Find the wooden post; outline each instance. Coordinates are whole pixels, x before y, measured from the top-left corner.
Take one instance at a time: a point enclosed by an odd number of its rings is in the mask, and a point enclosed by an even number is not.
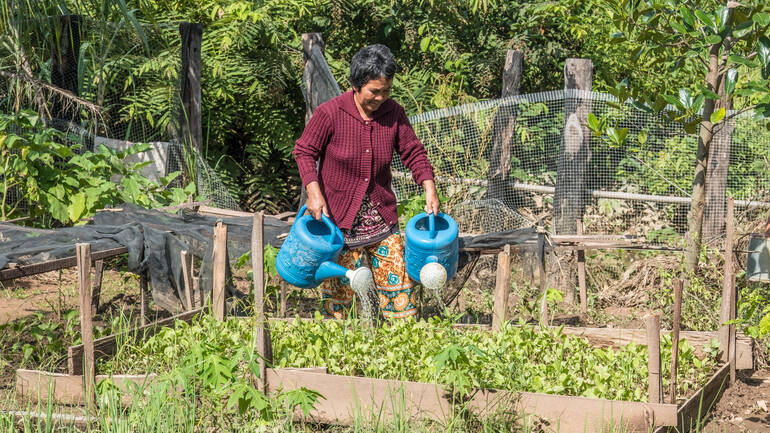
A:
[[[510,245],[505,245],[502,251],[498,254],[497,263],[496,283],[495,290],[492,326],[492,331],[499,331],[506,320],[506,312],[510,288],[511,264],[511,260],[510,253],[511,249]]]
[[[227,227],[221,220],[216,223],[214,231],[213,264],[212,312],[215,320],[224,320],[225,308],[226,267],[227,257]]]
[[[734,203],[733,198],[729,198],[727,202],[727,212],[725,238],[724,272],[720,313],[719,342],[722,362],[728,362],[729,358],[729,325],[726,323],[734,317],[733,297],[733,283],[734,267],[733,262],[734,224]]]
[[[676,404],[676,376],[678,365],[678,351],[681,316],[681,306],[682,300],[683,282],[679,279],[675,279],[673,283],[674,293],[674,306],[672,328],[672,361],[670,387],[670,404]]]
[[[84,350],[83,367],[83,375],[86,404],[90,410],[94,408],[95,398],[95,381],[94,344],[91,303],[92,299],[91,294],[90,274],[91,270],[91,248],[89,243],[78,243],[76,246],[76,253],[79,288],[79,297],[81,328],[81,333]]]
[[[736,348],[737,344],[736,327],[734,323],[729,325],[729,332],[728,336],[729,340],[728,346],[729,348],[729,354],[728,358],[730,367],[730,383],[734,384],[736,380]],[[736,316],[736,311],[737,297],[735,281],[735,275],[733,272],[732,279],[732,290],[730,295],[731,303],[730,313],[731,312],[730,320],[734,320]]]
[[[251,250],[254,294],[254,306],[256,318],[257,348],[259,359],[258,363],[260,379],[260,390],[267,392],[266,360],[268,357],[268,351],[267,347],[270,343],[270,338],[267,329],[267,320],[264,313],[264,212],[259,212],[254,214],[253,223]]]
[[[51,63],[51,83],[55,86],[68,91],[77,96],[78,92],[78,65],[81,37],[81,15],[66,15],[58,17],[58,27],[54,33],[55,43],[55,48],[52,52]],[[60,95],[56,95],[52,99],[51,115],[55,118],[76,122],[80,117],[78,106]]]
[[[193,150],[200,151],[202,140],[201,104],[201,53],[202,25],[198,23],[180,23],[179,28],[182,44],[180,77],[181,81],[180,88],[182,111],[180,115],[180,131],[185,151]]]
[[[304,66],[302,81],[305,89],[306,111],[305,122],[307,123],[318,106],[342,93],[336,81],[324,56],[325,45],[320,33],[302,33],[303,60]],[[305,204],[307,197],[306,189],[302,186],[298,210]]]
[[[186,306],[188,311],[192,310],[194,307],[193,291],[192,272],[192,262],[193,256],[184,249],[181,253],[181,259],[183,275],[184,291],[186,299]]]
[[[287,282],[282,279],[280,281],[280,312],[279,314],[281,318],[286,317],[287,311]]]
[[[733,133],[736,127],[736,117],[731,117],[713,126],[714,134],[709,148],[708,167],[706,171],[705,204],[703,222],[703,239],[707,241],[719,237],[724,234],[726,217],[727,180],[729,167]],[[724,108],[728,111],[732,109],[732,100],[731,95],[726,95],[724,89],[724,80],[720,80],[718,91],[721,98],[715,105],[714,109]]]
[[[149,271],[145,271],[140,274],[140,321],[143,326],[148,323],[149,303],[150,293],[148,279],[148,275]]]
[[[103,278],[104,260],[97,260],[94,264],[94,279],[92,293],[91,306],[92,316],[95,316],[97,314],[100,302],[100,296]]]
[[[591,133],[587,126],[587,116],[592,110],[592,101],[588,98],[573,96],[565,98],[565,122],[558,154],[556,180],[553,205],[553,232],[559,235],[576,233],[576,220],[582,220],[589,196],[586,186],[586,178],[589,162],[591,158],[590,141]],[[564,302],[575,305],[576,267],[571,262],[569,252],[554,252],[554,258],[550,274],[554,280],[554,286],[564,293]],[[564,68],[565,91],[592,91],[593,63],[588,59],[567,59]]]
[[[488,181],[487,198],[497,200],[512,206],[514,204],[510,193],[509,176],[513,145],[516,104],[500,106],[493,120],[492,134],[493,132],[490,166],[488,172]],[[502,98],[518,95],[522,78],[523,64],[523,55],[521,51],[508,50],[503,74]],[[485,232],[494,229],[494,220],[485,222]]]
[[[548,317],[546,297],[547,288],[546,265],[544,246],[545,239],[544,238],[544,233],[538,233],[539,265],[539,294],[540,298],[539,307],[539,322],[542,327],[548,325]]]
[[[648,350],[648,359],[649,403],[663,403],[662,388],[661,366],[660,355],[660,314],[651,314],[646,317],[646,323]]]
[[[578,281],[580,300],[580,304],[581,312],[583,315],[587,314],[587,293],[586,280],[585,257],[585,250],[581,249],[576,250],[577,259]],[[582,219],[577,219],[576,226],[577,235],[582,236],[583,234],[583,223]]]

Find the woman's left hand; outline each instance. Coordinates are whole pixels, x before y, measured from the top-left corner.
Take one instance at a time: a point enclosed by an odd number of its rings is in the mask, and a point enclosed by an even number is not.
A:
[[[423,183],[423,187],[425,191],[426,199],[425,213],[432,214],[436,215],[439,211],[439,207],[440,203],[434,181],[432,180],[424,180]]]

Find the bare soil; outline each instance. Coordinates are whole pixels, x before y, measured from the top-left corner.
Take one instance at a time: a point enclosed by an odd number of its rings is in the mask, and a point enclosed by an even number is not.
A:
[[[770,370],[765,369],[751,372],[738,372],[736,383],[726,390],[711,413],[707,422],[700,431],[706,433],[736,433],[749,432],[770,433],[770,382]]]

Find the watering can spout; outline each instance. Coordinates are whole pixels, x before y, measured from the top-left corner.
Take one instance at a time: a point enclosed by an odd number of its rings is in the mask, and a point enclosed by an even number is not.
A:
[[[367,289],[373,283],[373,278],[371,270],[365,267],[361,267],[354,270],[351,270],[330,261],[325,261],[319,266],[314,276],[317,282],[328,278],[341,277],[346,277],[349,281],[350,286],[356,292]]]

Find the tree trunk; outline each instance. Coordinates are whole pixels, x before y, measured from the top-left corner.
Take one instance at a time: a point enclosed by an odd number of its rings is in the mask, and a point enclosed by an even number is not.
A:
[[[557,164],[557,171],[554,200],[553,230],[555,234],[577,234],[577,220],[582,220],[587,201],[586,184],[586,171],[591,157],[590,144],[590,130],[586,127],[588,115],[593,107],[589,98],[568,97],[565,101],[565,124]],[[576,302],[575,289],[577,278],[576,264],[571,252],[554,252],[550,267],[551,278],[555,286],[564,293],[564,301],[571,304]],[[567,59],[564,70],[566,90],[577,90],[590,91],[592,87],[592,78],[593,66],[590,59]]]
[[[726,191],[732,142],[732,135],[736,125],[734,118],[730,118],[715,126],[715,131],[710,148],[706,186],[706,192],[703,231],[703,239],[707,242],[720,238],[724,235],[727,197]],[[715,111],[722,107],[727,110],[731,110],[731,99],[724,98],[715,105]]]
[[[52,54],[51,63],[51,83],[55,86],[68,91],[77,96],[78,92],[78,60],[81,36],[81,16],[77,15],[58,16],[58,28],[55,34],[55,50]],[[59,95],[55,95],[52,99],[52,106],[51,117],[77,123],[80,117],[77,104]]]
[[[201,93],[201,57],[202,25],[198,23],[180,23],[179,28],[182,43],[180,79],[181,79],[180,87],[182,111],[180,115],[180,135],[186,151],[191,149],[200,152],[202,140]]]
[[[708,172],[710,149],[714,135],[714,126],[711,121],[711,116],[715,109],[716,101],[707,98],[704,103],[702,119],[700,126],[693,182],[693,191],[691,197],[691,206],[688,218],[688,232],[686,240],[685,261],[685,268],[687,272],[692,273],[697,272],[702,239],[706,194],[706,185]],[[722,47],[722,43],[711,45],[709,52],[709,61],[706,79],[706,87],[713,92],[719,92],[725,71],[720,74],[720,51]],[[735,3],[729,8],[725,26],[729,29],[733,19]],[[733,39],[728,35],[728,41]],[[723,101],[729,101],[723,96]],[[727,160],[729,163],[729,151]],[[725,172],[728,167],[724,167]]]
[[[691,206],[688,217],[688,225],[687,242],[685,256],[685,271],[692,273],[697,271],[700,253],[705,203],[706,182],[710,147],[713,137],[713,125],[710,120],[715,108],[715,101],[707,98],[704,103],[702,119],[700,126],[693,182],[693,189],[691,197]],[[713,92],[718,92],[719,78],[718,70],[720,45],[711,45],[709,53],[709,67],[706,79],[706,87]]]

